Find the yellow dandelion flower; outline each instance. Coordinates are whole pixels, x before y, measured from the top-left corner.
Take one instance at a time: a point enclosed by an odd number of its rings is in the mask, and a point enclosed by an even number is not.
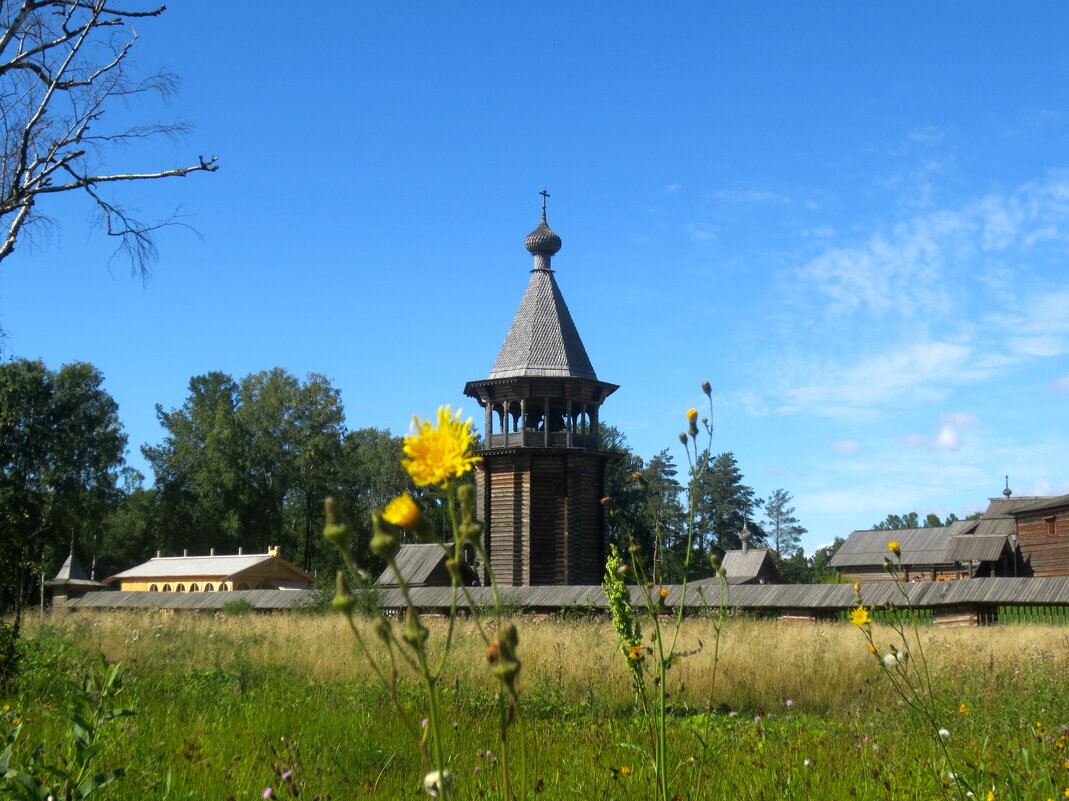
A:
[[[420,519],[420,511],[410,496],[406,493],[395,498],[387,504],[382,513],[382,519],[394,525],[405,528],[410,528]]]
[[[627,766],[622,766],[620,770],[622,775],[627,776],[632,774],[632,769]]]
[[[850,614],[850,622],[859,627],[863,626],[871,622],[868,610],[863,605],[859,605],[856,609],[852,610]]]
[[[407,458],[401,461],[417,486],[429,485],[448,486],[450,479],[459,477],[470,471],[475,463],[481,461],[481,457],[471,455],[473,440],[470,421],[462,422],[458,415],[453,415],[450,405],[439,407],[437,425],[414,416],[412,433],[404,437],[404,453]]]
[[[869,652],[874,655],[876,654],[876,648],[870,643],[868,647]]]
[[[1069,760],[1066,760],[1064,764],[1064,768],[1067,770],[1069,770]]]
[[[855,581],[854,585],[853,586],[855,594],[859,594],[861,585],[859,581]]]
[[[660,598],[663,599],[667,598],[669,592],[667,588],[662,587],[659,591]]]
[[[1069,787],[1067,787],[1064,792],[1065,797],[1068,798],[1069,798]]]
[[[638,661],[641,657],[641,647],[638,645],[633,645],[630,649],[629,655],[629,659],[633,661]]]
[[[10,709],[10,705],[6,704],[5,704],[2,711],[4,712],[8,712]]]
[[[888,542],[887,546],[889,551],[897,556],[901,554],[901,550],[899,542],[894,540]]]
[[[16,726],[20,724],[21,723],[21,719],[17,717],[16,717],[12,719],[12,724]]]
[[[970,711],[966,704],[962,703],[959,708],[960,714],[965,715],[969,715]]]
[[[696,408],[691,408],[686,415],[689,423],[696,423],[698,417],[698,413]]]
[[[986,797],[986,801],[995,801],[995,795],[993,791],[989,790]]]

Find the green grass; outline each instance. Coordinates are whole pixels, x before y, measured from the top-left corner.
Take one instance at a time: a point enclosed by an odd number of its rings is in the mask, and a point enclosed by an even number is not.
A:
[[[397,721],[386,694],[352,663],[351,647],[331,621],[300,617],[188,618],[146,615],[142,617],[80,616],[30,626],[21,680],[4,695],[5,719],[24,722],[15,760],[39,745],[58,758],[71,682],[83,674],[95,652],[122,659],[129,670],[122,705],[139,714],[113,722],[100,767],[126,766],[128,775],[99,793],[109,799],[159,798],[168,769],[172,776],[171,799],[259,799],[268,785],[281,797],[293,797],[279,777],[287,769],[301,798],[416,797],[424,770],[414,738]],[[854,627],[787,626],[763,622],[730,624],[724,645],[723,686],[712,693],[712,712],[701,654],[669,672],[673,690],[670,726],[676,792],[687,798],[889,799],[935,798],[936,751],[925,734],[918,734],[881,680]],[[1061,799],[1069,778],[1061,726],[1069,716],[1064,694],[1069,644],[1060,629],[1018,626],[1004,629],[926,631],[939,696],[957,759],[997,798]],[[524,709],[529,731],[533,788],[545,799],[645,799],[653,795],[647,724],[630,705],[626,680],[606,621],[520,622]],[[463,651],[443,693],[450,750],[459,798],[496,798],[497,719],[495,686],[478,651]],[[421,694],[413,684],[399,690],[411,720],[419,720]],[[701,637],[700,621],[685,630],[694,641]]]

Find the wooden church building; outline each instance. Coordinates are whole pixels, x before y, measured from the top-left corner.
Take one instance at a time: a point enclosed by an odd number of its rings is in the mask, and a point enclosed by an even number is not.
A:
[[[486,524],[485,547],[496,581],[502,586],[560,585],[598,585],[602,579],[607,553],[606,513],[600,501],[605,494],[608,454],[599,449],[599,412],[602,402],[619,387],[598,379],[555,278],[550,260],[562,248],[561,238],[548,227],[544,199],[541,222],[525,239],[525,246],[534,259],[530,281],[494,365],[485,379],[467,382],[464,393],[477,400],[485,415],[482,461],[476,468],[477,514]],[[477,566],[482,583],[486,583],[486,566]]]

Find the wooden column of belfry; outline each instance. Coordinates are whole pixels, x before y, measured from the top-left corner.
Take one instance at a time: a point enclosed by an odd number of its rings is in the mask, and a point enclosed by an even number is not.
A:
[[[488,379],[467,383],[464,394],[476,399],[485,411],[483,461],[476,467],[477,515],[486,522],[485,546],[496,581],[503,586],[600,584],[607,554],[606,512],[600,501],[605,494],[607,454],[598,449],[598,406],[619,387],[598,380],[555,280],[550,260],[561,248],[561,239],[547,226],[544,202],[541,223],[524,241],[535,262],[530,282]],[[486,566],[480,566],[481,581],[487,581]]]

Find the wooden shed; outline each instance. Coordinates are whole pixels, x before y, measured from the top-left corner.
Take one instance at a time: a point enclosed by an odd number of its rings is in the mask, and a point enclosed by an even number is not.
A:
[[[1016,501],[1031,501],[1010,511],[1019,540],[1018,545],[1024,574],[1039,576],[1052,576],[1069,575],[1069,494],[1055,497],[1035,499],[1012,499]],[[992,506],[999,502],[993,499]]]
[[[954,580],[988,576],[1008,575],[1012,570],[1012,552],[1008,538],[1010,532],[989,526],[981,529],[981,520],[954,521],[950,526],[889,530],[861,530],[852,532],[830,561],[830,565],[838,570],[843,577],[855,581],[891,581],[892,577],[883,566],[887,558],[897,561],[888,550],[888,543],[893,540],[898,542],[901,550],[902,579],[909,582]]]

